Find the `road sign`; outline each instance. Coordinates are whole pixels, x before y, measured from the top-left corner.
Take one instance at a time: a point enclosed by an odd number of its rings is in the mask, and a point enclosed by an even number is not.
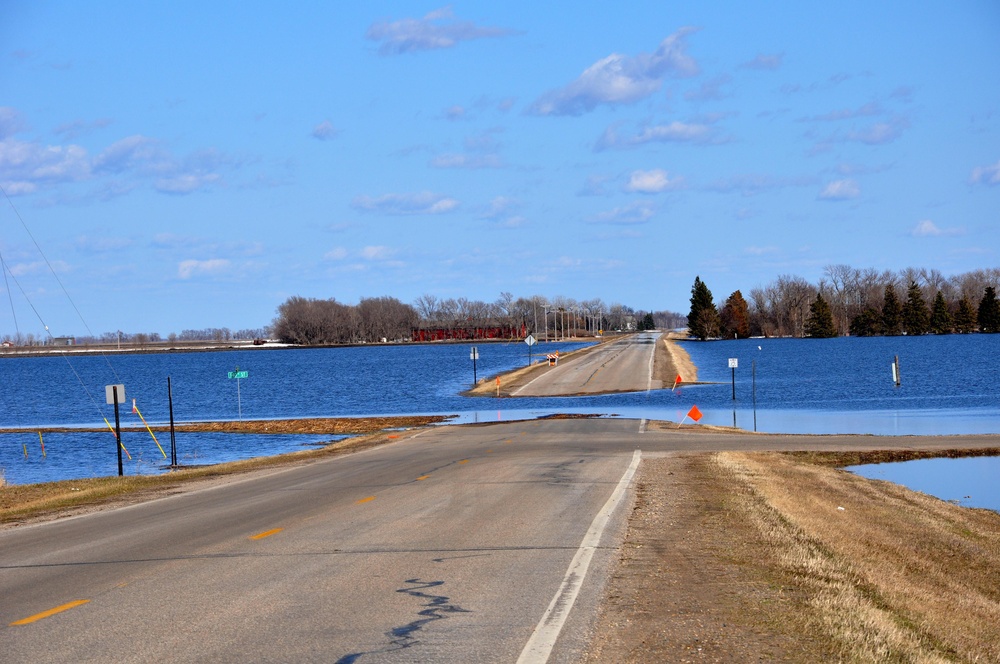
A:
[[[114,388],[117,387],[117,403],[125,403],[125,387],[122,383],[117,385],[106,385],[106,404],[110,405],[115,403]]]
[[[524,341],[528,346],[532,346],[536,344],[538,342],[537,341],[533,335],[529,334],[524,340]]]
[[[470,355],[470,359],[474,360],[478,360],[479,358],[478,348],[476,347],[472,347],[471,350]]]
[[[729,358],[728,361],[728,368],[729,368],[733,369],[738,368],[738,358]]]
[[[248,371],[244,370],[245,371],[232,371],[228,372],[228,379],[243,379],[248,378]]]

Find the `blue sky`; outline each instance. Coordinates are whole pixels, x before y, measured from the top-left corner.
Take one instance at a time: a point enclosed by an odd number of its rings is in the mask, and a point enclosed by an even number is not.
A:
[[[21,290],[54,334],[87,334],[60,282],[92,331],[176,332],[193,327],[263,327],[291,294],[356,303],[360,297],[390,295],[410,303],[423,294],[494,301],[500,294],[562,296],[686,312],[696,274],[722,299],[789,274],[817,282],[831,263],[894,270],[915,266],[956,274],[1000,264],[1000,2],[533,2],[473,3],[57,2],[0,0],[0,182],[9,198],[0,199],[0,244],[22,333],[42,330]],[[12,332],[10,305],[3,303],[0,331]]]

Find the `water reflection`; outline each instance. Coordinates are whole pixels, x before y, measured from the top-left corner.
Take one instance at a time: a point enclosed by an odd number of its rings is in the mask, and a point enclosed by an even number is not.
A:
[[[967,458],[946,458],[922,459],[903,462],[852,466],[846,469],[869,479],[886,480],[963,506],[985,508],[1000,512],[1000,483],[996,482],[1000,474],[1000,457],[971,457]]]

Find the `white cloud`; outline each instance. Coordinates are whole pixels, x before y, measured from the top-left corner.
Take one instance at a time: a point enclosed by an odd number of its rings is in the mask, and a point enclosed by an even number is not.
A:
[[[15,277],[20,277],[33,274],[39,274],[47,272],[51,270],[58,273],[65,273],[69,271],[69,265],[63,261],[56,260],[49,263],[42,261],[37,261],[29,263],[21,263],[8,266],[9,271]]]
[[[706,123],[687,123],[675,121],[669,123],[643,127],[637,132],[631,136],[620,136],[616,125],[609,126],[595,144],[594,150],[633,148],[649,143],[687,143],[698,144],[719,143],[723,141],[712,126]]]
[[[450,6],[431,12],[419,19],[408,18],[395,21],[381,21],[372,24],[366,33],[366,38],[381,43],[379,50],[380,55],[390,55],[455,47],[459,42],[485,38],[494,38],[512,35],[514,31],[501,28],[476,26],[473,22],[455,20]]]
[[[173,170],[176,166],[173,159],[160,148],[158,141],[141,135],[134,135],[115,142],[99,154],[93,161],[93,169],[98,172],[119,173],[125,172],[158,173]]]
[[[894,141],[902,135],[902,131],[909,125],[905,121],[899,119],[889,122],[882,122],[874,124],[860,130],[852,131],[847,134],[847,140],[859,142],[870,145],[877,145],[886,144]]]
[[[815,121],[836,121],[852,119],[863,117],[868,117],[881,114],[882,110],[876,102],[870,102],[855,109],[840,109],[823,114],[806,118],[806,120]]]
[[[342,247],[335,247],[326,253],[323,258],[326,260],[330,260],[335,261],[342,260],[348,256],[348,250]]]
[[[699,69],[695,60],[686,53],[686,37],[697,29],[688,27],[679,30],[662,41],[657,50],[651,54],[644,53],[631,57],[614,53],[598,61],[586,69],[576,80],[564,87],[547,92],[532,104],[529,111],[537,115],[579,115],[592,110],[602,104],[616,105],[633,103],[658,91],[665,77],[669,75],[688,77],[698,74]]]
[[[947,236],[951,237],[964,235],[965,230],[960,228],[942,229],[940,228],[930,220],[922,220],[917,223],[910,233],[914,237],[943,237]]]
[[[206,188],[220,180],[220,175],[213,173],[194,173],[190,174],[180,174],[170,177],[157,179],[154,184],[154,188],[161,193],[181,195],[189,194],[201,189]]]
[[[473,170],[487,168],[499,168],[503,167],[503,162],[499,156],[494,154],[479,154],[449,153],[436,156],[430,162],[431,166],[437,168],[452,168]]]
[[[151,184],[155,190],[169,194],[184,194],[205,188],[220,181],[222,177],[217,171],[221,166],[232,165],[232,160],[213,149],[197,151],[179,161],[155,139],[140,135],[134,135],[116,141],[92,158],[83,147],[74,144],[51,145],[22,141],[10,136],[0,141],[0,180],[8,194],[31,194],[42,188],[80,182],[97,182],[89,195],[104,200],[129,193],[141,185]]]
[[[360,253],[361,257],[367,260],[373,261],[377,260],[382,261],[387,260],[393,256],[397,251],[385,246],[377,245],[379,246],[367,246],[362,249]]]
[[[732,77],[726,73],[704,82],[697,90],[687,92],[684,96],[687,101],[698,101],[719,100],[724,99],[730,95],[723,91],[723,86],[732,82]]]
[[[77,145],[59,146],[44,145],[34,142],[24,142],[11,137],[0,141],[0,179],[9,193],[17,192],[30,193],[40,185],[74,182],[88,180],[91,175],[91,166],[85,149]]]
[[[319,140],[328,140],[337,136],[339,132],[329,120],[325,120],[314,127],[311,133],[311,136]]]
[[[408,215],[441,214],[451,212],[459,206],[459,202],[452,198],[426,191],[417,193],[387,194],[378,197],[358,196],[351,202],[355,208],[365,211],[394,215]]]
[[[761,256],[779,253],[780,250],[774,246],[749,246],[744,249],[744,253],[753,256]]]
[[[644,223],[650,220],[653,216],[655,212],[652,206],[644,202],[634,202],[627,205],[614,208],[610,210],[598,213],[591,218],[591,221],[599,223],[622,224],[629,224]]]
[[[995,164],[982,167],[977,167],[972,170],[971,181],[977,184],[1000,185],[1000,160]]]
[[[752,60],[742,66],[747,69],[762,70],[776,70],[781,67],[783,60],[783,53],[777,54],[759,54]]]
[[[642,193],[658,193],[670,190],[675,190],[683,187],[683,179],[678,177],[671,179],[667,171],[660,169],[654,169],[647,171],[637,170],[632,172],[629,177],[629,180],[624,187],[626,191]]]
[[[5,139],[18,133],[24,130],[25,126],[20,114],[14,107],[0,106],[0,139]]]
[[[828,183],[818,197],[823,200],[848,200],[860,197],[860,189],[856,181],[849,179],[843,179]]]
[[[227,259],[192,260],[181,261],[178,266],[178,276],[182,279],[188,279],[200,275],[209,275],[218,274],[227,271],[232,263]]]

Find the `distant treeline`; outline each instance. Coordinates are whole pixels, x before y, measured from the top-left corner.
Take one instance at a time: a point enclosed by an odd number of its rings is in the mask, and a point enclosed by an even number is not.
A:
[[[441,299],[432,295],[423,295],[410,305],[391,297],[362,298],[357,305],[344,304],[332,299],[311,299],[293,296],[280,305],[271,327],[271,336],[283,342],[309,345],[410,340],[415,330],[456,330],[472,328],[510,329],[512,337],[526,331],[540,337],[561,338],[596,334],[599,330],[634,330],[642,326],[673,327],[684,326],[684,315],[668,312],[642,312],[621,304],[607,305],[599,299],[581,301],[560,297],[550,299],[540,296],[516,298],[505,291],[493,302],[460,298]]]
[[[800,277],[784,275],[768,285],[751,289],[747,299],[738,289],[717,307],[708,286],[697,277],[692,288],[691,309],[688,318],[690,334],[703,339],[756,336],[825,337],[848,335],[856,336],[942,334],[983,332],[1000,333],[1000,307],[996,293],[1000,286],[1000,268],[984,269],[948,277],[935,270],[909,268],[897,272],[855,268],[845,265],[826,266],[819,284],[812,284]]]

